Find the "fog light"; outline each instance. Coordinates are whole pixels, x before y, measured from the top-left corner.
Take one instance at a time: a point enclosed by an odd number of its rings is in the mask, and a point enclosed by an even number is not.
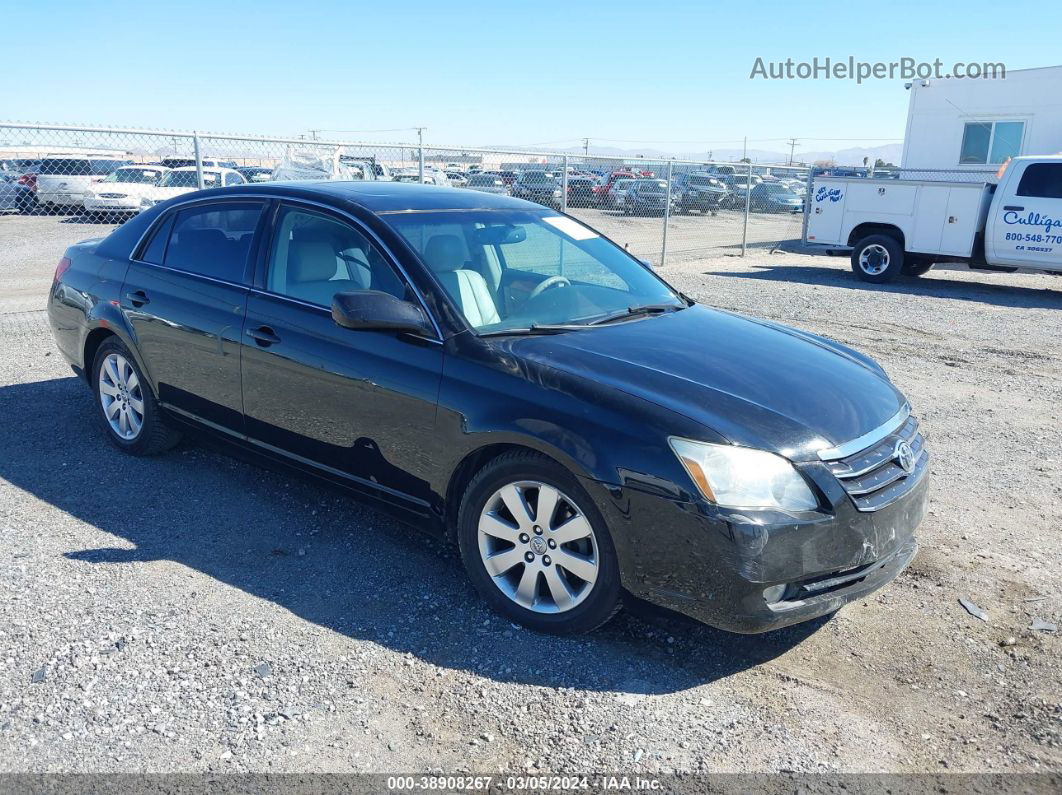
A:
[[[785,593],[787,585],[783,584],[778,584],[764,589],[763,594],[764,598],[767,603],[772,604],[781,601]]]

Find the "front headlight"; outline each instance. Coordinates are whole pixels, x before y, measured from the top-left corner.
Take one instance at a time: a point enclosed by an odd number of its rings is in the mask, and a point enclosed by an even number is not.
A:
[[[156,202],[152,199],[147,197],[143,197],[140,202],[140,209],[147,209],[153,206]]]
[[[769,452],[729,445],[719,445],[671,437],[668,442],[705,498],[720,506],[738,508],[775,508],[791,511],[815,510],[818,503],[806,482],[787,459]]]

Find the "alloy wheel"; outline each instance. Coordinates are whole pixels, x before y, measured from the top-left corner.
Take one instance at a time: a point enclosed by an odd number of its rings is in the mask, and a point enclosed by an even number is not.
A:
[[[126,358],[117,353],[109,353],[101,365],[98,384],[100,401],[107,421],[112,431],[120,438],[126,441],[131,441],[137,438],[143,426],[144,418],[144,401],[141,385],[134,368]]]
[[[537,613],[561,613],[575,608],[589,596],[598,578],[600,558],[594,531],[585,514],[572,499],[553,486],[537,481],[518,481],[499,488],[486,502],[478,520],[478,544],[482,563],[498,589],[516,604]]]

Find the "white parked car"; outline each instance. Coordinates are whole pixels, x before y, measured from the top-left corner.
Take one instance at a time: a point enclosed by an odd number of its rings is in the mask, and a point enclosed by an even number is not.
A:
[[[63,155],[44,157],[37,172],[37,202],[43,207],[81,207],[86,190],[120,167],[130,163],[129,159],[78,155]]]
[[[425,169],[423,183],[428,185],[447,186],[451,185],[450,179],[444,172]],[[393,180],[397,182],[420,183],[421,181],[418,171],[414,170],[395,174]]]
[[[183,194],[198,190],[197,168],[193,167],[182,167],[169,170],[161,179],[158,184],[146,194],[146,198],[155,203]],[[227,168],[203,168],[203,189],[244,184],[248,181],[235,170]]]
[[[108,212],[135,213],[154,203],[152,192],[165,174],[171,170],[167,167],[158,165],[134,165],[122,166],[85,191],[83,195],[83,207],[88,212]]]

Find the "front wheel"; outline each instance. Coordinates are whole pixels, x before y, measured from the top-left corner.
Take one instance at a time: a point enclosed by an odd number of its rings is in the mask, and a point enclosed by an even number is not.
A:
[[[900,274],[904,264],[904,252],[900,242],[890,235],[876,234],[860,239],[853,249],[851,257],[851,267],[858,277],[865,281],[878,284],[890,282]]]
[[[473,478],[462,500],[458,522],[458,539],[463,562],[475,587],[496,611],[530,629],[558,634],[576,634],[592,631],[613,617],[621,605],[618,565],[613,543],[601,515],[574,476],[552,460],[530,451],[505,454],[491,461]]]

